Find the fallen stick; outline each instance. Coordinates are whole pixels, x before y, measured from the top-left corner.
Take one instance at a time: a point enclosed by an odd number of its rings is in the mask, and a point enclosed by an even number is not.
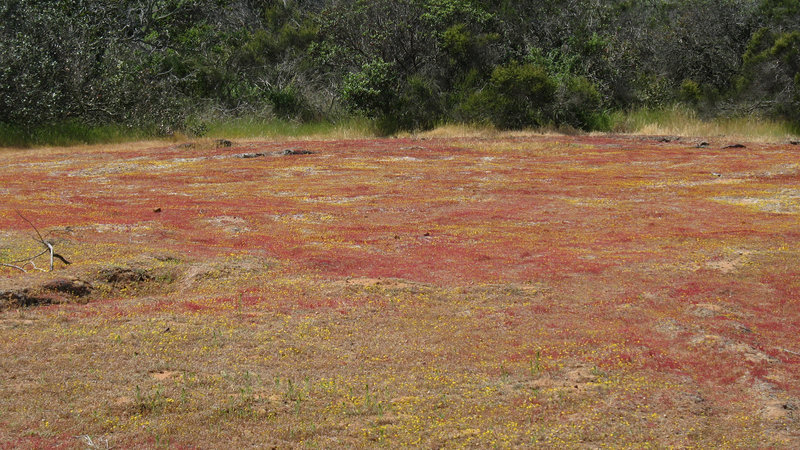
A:
[[[783,352],[789,353],[796,356],[800,356],[800,353],[789,350],[784,348],[781,348],[779,349],[785,351]]]
[[[0,263],[0,266],[12,268],[19,270],[25,273],[27,273],[27,271],[22,267],[11,264],[4,263]]]

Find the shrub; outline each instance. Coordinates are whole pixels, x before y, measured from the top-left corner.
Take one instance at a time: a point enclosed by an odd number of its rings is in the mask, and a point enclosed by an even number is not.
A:
[[[696,105],[700,101],[702,94],[699,84],[694,81],[690,79],[685,79],[682,83],[680,87],[679,94],[679,98],[684,102],[692,105]]]
[[[390,114],[393,106],[397,101],[395,88],[392,73],[392,64],[378,59],[363,65],[360,71],[347,75],[343,81],[342,94],[342,99],[344,103],[351,111],[363,114],[371,118],[379,118]]]
[[[531,64],[520,64],[513,62],[506,65],[496,67],[493,71],[487,88],[473,93],[460,107],[460,114],[468,120],[479,121],[483,118],[488,118],[496,127],[507,129],[542,125],[548,117],[556,92],[556,84],[542,67]]]
[[[556,121],[561,124],[567,124],[583,130],[606,129],[610,126],[610,121],[602,110],[603,100],[595,85],[585,77],[574,76],[576,77],[567,77],[558,90]]]
[[[273,108],[274,113],[281,118],[290,119],[296,119],[308,120],[312,119],[313,114],[306,100],[296,87],[292,85],[282,88],[276,88],[268,91],[266,95]]]
[[[751,40],[743,57],[743,75],[738,81],[738,95],[742,98],[755,102],[771,104],[773,113],[791,120],[796,123],[800,123],[800,55],[800,31],[786,32],[779,33],[769,29],[765,28],[755,33]]]
[[[397,113],[397,124],[400,128],[414,131],[430,129],[434,127],[442,114],[441,95],[432,81],[420,76],[412,76],[407,79],[400,96]]]

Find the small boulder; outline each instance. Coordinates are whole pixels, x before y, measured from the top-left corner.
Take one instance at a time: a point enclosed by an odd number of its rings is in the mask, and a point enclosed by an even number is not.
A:
[[[259,152],[257,153],[246,153],[235,155],[233,156],[235,157],[244,159],[248,159],[262,157],[267,155],[267,153]]]
[[[285,149],[280,153],[283,155],[307,155],[315,153],[306,149]]]

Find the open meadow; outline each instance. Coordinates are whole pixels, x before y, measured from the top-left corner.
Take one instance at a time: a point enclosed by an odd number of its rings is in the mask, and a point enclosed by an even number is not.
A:
[[[523,135],[518,136],[295,141],[123,145],[0,151],[0,261],[0,273],[0,448],[92,448],[389,447],[800,447],[800,146],[725,140],[656,137]],[[56,259],[53,272],[37,271],[26,259],[43,251],[33,225],[71,265]],[[34,261],[37,268],[49,268],[45,254]]]

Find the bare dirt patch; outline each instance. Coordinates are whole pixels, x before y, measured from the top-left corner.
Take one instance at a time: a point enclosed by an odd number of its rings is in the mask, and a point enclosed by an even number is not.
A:
[[[158,381],[163,381],[176,379],[182,376],[181,372],[171,371],[157,371],[149,373],[150,377]]]
[[[356,278],[349,278],[334,284],[341,286],[346,286],[364,288],[400,289],[408,289],[423,286],[419,283],[415,283],[399,279],[385,279],[379,278],[360,277]]]

